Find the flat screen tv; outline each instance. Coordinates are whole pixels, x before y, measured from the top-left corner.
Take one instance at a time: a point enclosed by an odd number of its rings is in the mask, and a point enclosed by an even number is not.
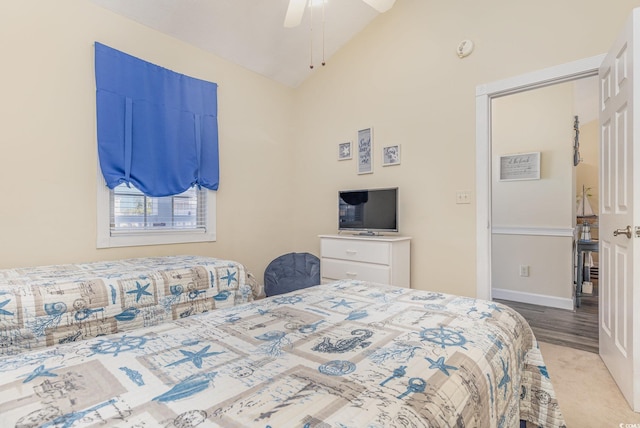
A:
[[[383,232],[398,232],[398,188],[384,188],[382,189],[346,190],[339,191],[338,200],[339,204],[338,225],[338,229],[342,231],[358,231],[362,234],[379,234]]]

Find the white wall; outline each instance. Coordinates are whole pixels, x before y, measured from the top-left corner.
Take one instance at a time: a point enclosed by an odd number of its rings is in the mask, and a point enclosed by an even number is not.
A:
[[[588,190],[590,195],[588,198],[592,208],[597,215],[599,212],[599,138],[599,125],[597,120],[594,120],[580,125],[580,152],[582,160],[576,168],[576,189],[577,195],[581,195],[583,186]]]
[[[633,6],[640,5],[639,1],[604,2],[593,0],[544,0],[526,3],[509,0],[453,1],[399,0],[390,11],[380,16],[352,42],[330,59],[325,67],[296,90],[296,184],[300,197],[296,212],[295,242],[297,247],[318,251],[317,234],[336,232],[335,193],[340,188],[399,186],[401,193],[400,233],[412,236],[412,287],[474,296],[476,292],[475,269],[475,201],[469,205],[456,205],[456,190],[475,190],[475,90],[478,85],[604,53],[618,32]],[[355,139],[357,129],[374,126],[374,174],[357,176],[355,161],[341,162],[336,161],[336,145],[342,141]],[[381,149],[385,144],[402,144],[402,164],[392,167],[381,168]],[[473,39],[477,48],[468,58],[458,59],[455,49],[462,39]],[[565,215],[563,225],[570,221]]]
[[[605,52],[629,13],[640,1],[552,0],[524,3],[510,0],[456,1],[400,0],[332,58],[299,88],[290,90],[197,49],[104,10],[84,0],[25,0],[0,2],[0,38],[2,45],[0,116],[0,193],[8,203],[0,204],[0,267],[105,259],[133,256],[191,253],[233,258],[245,262],[259,277],[267,263],[278,254],[290,250],[319,252],[318,234],[336,232],[336,193],[339,188],[400,186],[401,196],[401,232],[412,237],[412,286],[475,296],[475,204],[455,205],[455,191],[475,189],[475,86]],[[213,244],[176,245],[109,250],[95,250],[96,165],[94,89],[91,46],[95,40],[177,71],[219,83],[221,150],[221,186],[218,197],[218,241]],[[358,128],[374,127],[374,174],[357,176],[354,161],[337,162],[337,143],[354,139]],[[383,144],[402,144],[402,165],[382,168],[380,153]],[[469,38],[476,43],[476,52],[461,61],[454,52],[460,40]]]
[[[259,278],[270,260],[291,248],[290,233],[285,233],[291,223],[290,204],[294,159],[292,149],[293,91],[239,67],[85,1],[73,0],[47,1],[2,1],[0,8],[0,39],[2,58],[0,73],[0,194],[2,198],[0,205],[0,267],[7,267],[174,254],[199,254],[243,261]],[[213,243],[138,247],[96,250],[96,192],[97,164],[93,46],[94,40],[170,69],[219,84],[220,180],[217,202],[217,242]]]
[[[571,227],[573,223],[572,210],[574,204],[573,191],[573,87],[569,82],[494,99],[492,107],[491,148],[493,155],[492,215],[494,227],[517,226],[552,227]],[[527,152],[540,152],[540,180],[510,181],[499,181],[499,156]]]
[[[573,290],[572,236],[574,205],[573,129],[574,117],[572,83],[563,83],[493,99],[492,105],[492,145],[493,163],[492,208],[493,227],[492,244],[492,284],[494,297],[509,297],[513,300],[527,301],[531,294],[564,298],[565,306],[572,308],[571,298]],[[540,180],[500,181],[500,156],[529,152],[540,152]],[[529,276],[521,277],[520,266],[528,266]],[[524,295],[504,296],[504,290],[515,291]],[[556,302],[550,301],[548,305],[553,307]]]
[[[494,262],[492,268],[493,283],[492,296],[496,298],[566,309],[573,309],[572,293],[573,289],[572,254],[572,237],[534,235],[513,235],[493,234],[492,239],[492,257]],[[519,268],[522,264],[529,267],[529,276],[525,277],[520,276]]]
[[[494,227],[517,226],[540,227],[560,227],[571,228],[573,223],[574,190],[572,182],[574,173],[573,162],[573,84],[563,83],[494,99],[492,106],[492,145],[493,163],[492,214]],[[527,152],[541,152],[540,180],[510,181],[499,181],[499,156]]]

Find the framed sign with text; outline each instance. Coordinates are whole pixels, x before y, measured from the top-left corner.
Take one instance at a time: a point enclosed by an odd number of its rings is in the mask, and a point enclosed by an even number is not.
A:
[[[499,181],[505,181],[528,180],[536,180],[540,179],[540,152],[533,152],[529,153],[525,153],[500,156],[499,159]]]

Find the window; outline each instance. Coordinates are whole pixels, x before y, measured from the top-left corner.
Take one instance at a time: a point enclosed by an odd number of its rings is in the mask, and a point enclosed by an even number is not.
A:
[[[215,203],[219,180],[217,104],[217,84],[175,72],[95,42],[95,66],[98,158],[102,177],[98,178],[97,248],[126,246],[215,241]],[[192,189],[193,182],[212,191]],[[170,197],[146,197],[150,195],[175,195]],[[144,193],[121,184],[134,185]]]
[[[110,228],[111,234],[122,232],[156,231],[171,230],[206,230],[206,190],[198,189],[194,187],[179,195],[164,197],[150,197],[146,196],[136,188],[122,184],[111,190],[110,207]]]
[[[364,204],[359,204],[355,205],[349,204],[340,199],[339,202],[339,208],[340,226],[349,227],[359,227],[363,226],[364,210]]]
[[[167,197],[152,197],[146,196],[133,186],[129,187],[125,184],[118,185],[113,190],[107,189],[100,175],[99,179],[98,204],[98,248],[145,245],[215,241],[215,206],[216,192],[201,188],[194,187],[181,194]]]

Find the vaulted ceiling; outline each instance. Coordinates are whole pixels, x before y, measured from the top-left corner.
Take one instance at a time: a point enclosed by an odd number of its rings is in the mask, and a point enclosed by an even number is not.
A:
[[[285,28],[283,24],[290,0],[90,0],[95,4],[207,51],[262,75],[291,87],[295,87],[320,68],[323,57],[328,62],[333,54],[371,22],[379,13],[361,0],[327,0],[324,9],[324,44],[323,39],[323,7],[306,8],[301,24],[293,28]]]

